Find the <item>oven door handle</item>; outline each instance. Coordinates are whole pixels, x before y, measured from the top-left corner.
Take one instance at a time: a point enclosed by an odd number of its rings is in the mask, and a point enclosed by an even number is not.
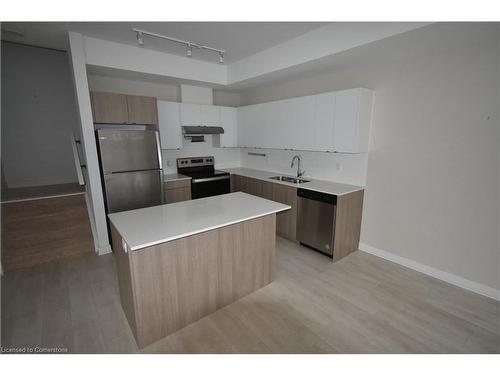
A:
[[[194,179],[193,178],[192,183],[197,183],[213,181],[230,179],[230,176],[226,175],[225,176],[215,177],[202,178],[198,179]]]

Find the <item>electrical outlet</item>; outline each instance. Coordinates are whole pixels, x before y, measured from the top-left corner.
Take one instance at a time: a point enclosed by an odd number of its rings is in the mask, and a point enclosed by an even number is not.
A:
[[[336,165],[336,170],[338,171],[342,171],[343,168],[341,163],[339,162],[337,162]]]

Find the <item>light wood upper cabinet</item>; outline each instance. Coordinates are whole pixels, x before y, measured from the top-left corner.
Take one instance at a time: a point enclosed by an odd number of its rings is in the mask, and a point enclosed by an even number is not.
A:
[[[124,124],[128,123],[127,95],[113,93],[95,92],[91,92],[91,102],[94,122],[97,123]]]
[[[157,105],[156,98],[152,97],[137,96],[127,95],[128,121],[132,124],[158,124]]]
[[[180,118],[180,103],[174,102],[158,101],[158,122],[160,131],[161,147],[163,149],[181,149],[183,145],[182,141],[183,139]]]
[[[96,92],[91,92],[91,100],[94,123],[125,124],[158,124],[158,116],[157,111],[156,98],[112,93]]]

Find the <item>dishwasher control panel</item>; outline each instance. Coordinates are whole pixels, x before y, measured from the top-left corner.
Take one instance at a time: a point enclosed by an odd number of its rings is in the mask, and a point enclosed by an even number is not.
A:
[[[303,198],[325,203],[329,204],[336,205],[337,201],[337,196],[320,192],[315,191],[301,188],[297,188],[297,196]]]

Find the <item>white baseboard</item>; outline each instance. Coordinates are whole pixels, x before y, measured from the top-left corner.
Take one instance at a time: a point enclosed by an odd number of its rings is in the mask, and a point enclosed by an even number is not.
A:
[[[399,256],[384,250],[373,247],[364,243],[359,243],[359,250],[363,251],[398,264],[449,283],[459,287],[488,297],[500,301],[500,289],[496,289],[486,285],[478,283],[456,275],[434,268],[410,259]]]

